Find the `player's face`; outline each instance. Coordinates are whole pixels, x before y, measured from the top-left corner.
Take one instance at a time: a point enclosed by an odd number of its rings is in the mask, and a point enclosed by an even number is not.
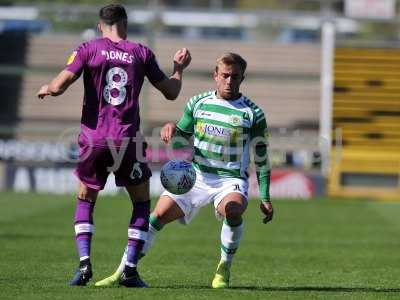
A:
[[[230,100],[237,99],[240,93],[239,92],[240,86],[244,78],[244,76],[241,67],[238,65],[227,65],[220,63],[217,70],[214,73],[214,78],[216,82],[217,88],[217,96],[221,98],[226,100]]]

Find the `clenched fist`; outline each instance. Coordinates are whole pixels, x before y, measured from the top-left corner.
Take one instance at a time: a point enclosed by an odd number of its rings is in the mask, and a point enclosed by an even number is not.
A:
[[[175,66],[182,69],[182,70],[184,69],[190,64],[191,60],[191,55],[188,49],[186,48],[182,48],[175,53],[174,58],[174,62]]]

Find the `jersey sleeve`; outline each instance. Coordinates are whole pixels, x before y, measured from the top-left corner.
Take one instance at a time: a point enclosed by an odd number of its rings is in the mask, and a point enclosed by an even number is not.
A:
[[[65,70],[67,70],[79,76],[82,72],[87,61],[88,53],[88,48],[86,44],[82,44],[77,48],[73,51],[73,52],[68,58]]]
[[[145,74],[146,76],[152,84],[154,84],[161,81],[166,78],[166,76],[159,66],[155,56],[154,54],[149,48],[145,47]]]
[[[269,194],[271,172],[268,154],[268,130],[266,121],[264,113],[260,109],[259,112],[255,112],[255,116],[254,120],[253,125],[250,132],[254,147],[254,160],[256,167],[257,180],[259,185],[259,189],[260,199],[264,201],[270,200],[270,192]]]

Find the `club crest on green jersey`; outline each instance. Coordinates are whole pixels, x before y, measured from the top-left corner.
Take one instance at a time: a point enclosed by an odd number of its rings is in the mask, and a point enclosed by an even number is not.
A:
[[[236,126],[238,126],[242,124],[242,117],[241,117],[237,115],[231,115],[229,120],[231,124],[231,125]]]

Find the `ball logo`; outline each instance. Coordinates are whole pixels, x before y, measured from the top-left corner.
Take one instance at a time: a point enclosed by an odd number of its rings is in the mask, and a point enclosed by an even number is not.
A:
[[[187,187],[191,185],[191,180],[187,177],[189,176],[184,175],[180,178],[182,179],[178,182],[178,188],[182,189],[186,189]]]

